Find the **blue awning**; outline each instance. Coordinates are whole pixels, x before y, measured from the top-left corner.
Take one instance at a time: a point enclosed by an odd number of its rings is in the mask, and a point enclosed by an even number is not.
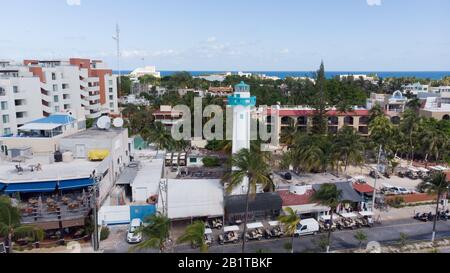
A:
[[[3,189],[6,188],[6,184],[0,183],[0,191],[1,191],[5,190]]]
[[[69,180],[59,181],[58,185],[58,189],[60,190],[64,190],[79,189],[94,185],[93,184],[93,182],[91,178],[84,178],[82,179],[77,179]]]
[[[51,192],[55,191],[56,187],[56,181],[54,182],[41,182],[19,183],[15,183],[7,184],[6,188],[5,193],[17,193],[15,192],[24,193],[47,192]]]

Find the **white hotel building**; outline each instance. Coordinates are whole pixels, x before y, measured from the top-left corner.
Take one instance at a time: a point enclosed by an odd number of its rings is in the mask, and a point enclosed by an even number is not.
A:
[[[88,59],[77,59],[73,58],[68,60],[53,60],[49,61],[27,60],[19,64],[7,61],[0,62],[0,135],[17,134],[18,128],[31,121],[57,113],[69,113],[76,119],[81,121],[87,118],[97,118],[103,114],[118,114],[117,76],[113,75],[111,69],[107,69],[101,61],[92,61]]]

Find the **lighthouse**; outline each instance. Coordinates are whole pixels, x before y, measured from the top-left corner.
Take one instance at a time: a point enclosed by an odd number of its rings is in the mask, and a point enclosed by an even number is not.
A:
[[[242,82],[235,86],[235,89],[233,95],[228,97],[228,106],[233,108],[233,124],[232,147],[232,153],[234,154],[238,153],[241,149],[250,149],[251,129],[251,108],[256,105],[256,97],[252,97],[250,94],[250,86]],[[235,187],[231,194],[236,195],[247,194],[248,180],[246,177],[240,186]]]

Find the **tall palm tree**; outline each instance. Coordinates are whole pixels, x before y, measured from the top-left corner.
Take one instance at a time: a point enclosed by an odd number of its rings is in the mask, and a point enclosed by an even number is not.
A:
[[[421,120],[420,118],[415,111],[411,109],[407,109],[403,114],[403,117],[400,123],[400,129],[404,134],[404,135],[408,137],[408,142],[411,154],[411,160],[414,161],[414,144],[417,140],[416,137],[418,133],[419,129],[419,125]]]
[[[282,129],[280,137],[280,142],[284,144],[288,147],[291,147],[294,143],[297,132],[297,126],[296,126],[294,121],[291,121],[291,122],[288,127]]]
[[[5,196],[0,196],[0,235],[4,236],[7,240],[6,244],[8,252],[12,253],[13,245],[13,238],[19,238],[32,237],[35,241],[39,241],[43,240],[44,236],[44,231],[38,227],[27,225],[21,225],[21,217],[20,212],[18,208],[12,205],[10,197]]]
[[[168,217],[159,213],[146,218],[148,224],[138,229],[136,232],[141,232],[143,236],[144,240],[140,243],[131,249],[143,249],[150,248],[159,249],[160,253],[164,251],[164,245],[169,237],[170,221]]]
[[[291,207],[287,207],[285,210],[285,214],[280,216],[279,215],[279,220],[284,226],[285,233],[290,236],[291,236],[291,253],[294,253],[294,240],[298,226],[301,220],[296,211],[294,211]]]
[[[387,149],[387,147],[391,147],[388,145],[391,144],[392,140],[392,136],[394,131],[393,126],[389,119],[384,116],[377,116],[379,117],[375,117],[375,119],[371,121],[369,125],[369,129],[370,137],[375,144],[377,144],[377,146],[381,145]]]
[[[432,243],[435,239],[436,230],[436,226],[439,210],[439,206],[441,198],[444,194],[449,192],[450,182],[447,181],[446,174],[442,172],[438,172],[426,179],[420,184],[419,183],[419,188],[426,190],[430,194],[437,194],[435,217],[434,218],[432,236]]]
[[[187,227],[184,233],[177,241],[180,243],[184,243],[188,242],[192,244],[192,245],[199,246],[201,252],[207,252],[208,250],[208,245],[206,244],[205,237],[205,223],[201,221],[197,221]]]
[[[148,130],[146,134],[141,137],[144,137],[148,142],[152,143],[156,145],[158,150],[170,149],[174,147],[174,140],[171,135],[167,128],[161,123],[160,122],[156,122],[152,125],[154,126]]]
[[[258,184],[264,188],[273,188],[273,183],[269,176],[270,170],[269,165],[264,160],[264,158],[261,153],[250,152],[248,149],[243,149],[231,157],[230,165],[233,169],[222,178],[224,182],[228,183],[227,192],[230,193],[235,188],[241,186],[244,180],[248,180],[246,199],[244,226],[243,236],[245,236],[247,229],[249,202],[250,197],[255,195],[257,190]],[[242,252],[245,253],[245,240],[243,240],[242,247]]]
[[[316,202],[321,205],[326,206],[330,208],[330,224],[328,229],[327,246],[327,252],[329,252],[331,243],[331,237],[333,221],[333,215],[336,210],[343,202],[341,199],[342,194],[342,190],[338,189],[335,184],[323,184],[318,191],[315,191],[311,198],[311,201]]]
[[[358,166],[362,164],[364,160],[363,152],[364,150],[364,146],[361,140],[361,137],[357,134],[353,128],[349,127],[345,127],[339,131],[334,141],[333,145],[333,149],[340,161],[344,163],[344,171],[346,171],[349,164],[354,164],[352,165]]]

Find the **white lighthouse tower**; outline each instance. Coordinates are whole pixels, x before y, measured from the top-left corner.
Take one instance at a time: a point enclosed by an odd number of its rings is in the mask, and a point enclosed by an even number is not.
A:
[[[256,104],[256,97],[252,97],[250,94],[250,86],[242,82],[235,86],[235,91],[233,95],[228,97],[228,106],[233,107],[233,129],[232,152],[234,154],[238,153],[241,149],[250,149],[251,129],[251,107],[254,107]],[[240,186],[235,187],[231,194],[236,195],[246,194],[248,187],[248,180],[246,177]]]

